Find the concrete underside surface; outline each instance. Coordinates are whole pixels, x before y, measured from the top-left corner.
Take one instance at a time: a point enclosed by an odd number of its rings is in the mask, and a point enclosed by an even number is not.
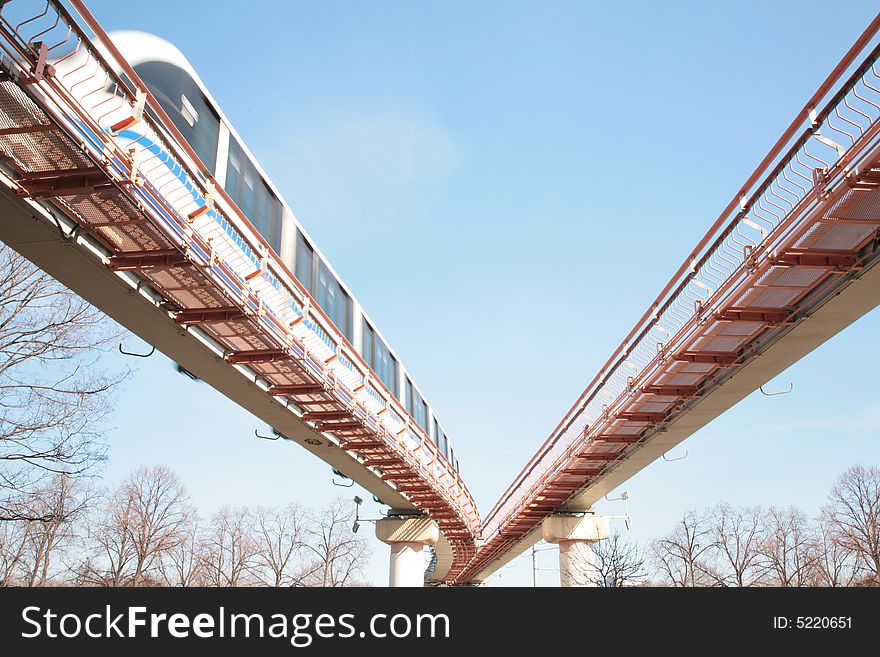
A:
[[[41,210],[15,195],[4,181],[0,180],[0,239],[22,255],[120,324],[269,425],[273,427],[395,509],[414,510],[414,506],[381,478],[338,447],[325,435],[315,430],[280,402],[262,390],[210,348],[194,337],[102,263],[94,253],[63,238],[58,228],[48,222]],[[435,547],[438,557],[435,578],[443,578],[452,562],[452,552],[449,542],[442,538]]]
[[[601,498],[686,439],[764,384],[880,304],[880,268],[875,260],[822,304],[813,309],[807,316],[792,325],[731,376],[694,404],[692,408],[670,424],[665,431],[650,438],[632,455],[620,461],[593,482],[563,508],[574,511],[587,510]],[[476,576],[473,581],[481,582],[541,539],[540,524],[514,547]]]

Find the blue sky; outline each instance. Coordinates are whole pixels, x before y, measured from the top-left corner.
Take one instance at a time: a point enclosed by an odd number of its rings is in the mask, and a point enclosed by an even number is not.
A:
[[[172,41],[185,53],[308,230],[394,347],[436,410],[459,455],[464,476],[484,513],[489,509],[797,112],[873,17],[876,3],[851,0],[829,19],[827,2],[698,3],[476,2],[251,2],[154,2],[134,13],[126,3],[92,0],[88,6],[107,29],[149,30]],[[686,509],[725,500],[737,504],[796,504],[815,514],[836,475],[851,463],[880,463],[880,396],[870,363],[876,358],[880,316],[877,310],[781,375],[774,387],[796,386],[793,394],[782,397],[751,396],[686,442],[687,460],[655,463],[628,483],[635,538],[644,543],[669,530]],[[255,440],[252,430],[265,427],[222,396],[175,373],[166,358],[158,356],[146,361],[123,361],[138,368],[120,397],[106,475],[112,483],[139,464],[166,463],[180,474],[205,513],[225,504],[324,503],[337,493],[326,465],[294,446]],[[387,548],[375,541],[369,579],[385,583]],[[531,583],[526,558],[500,578],[503,584]],[[557,576],[548,570],[539,579],[550,584]],[[600,510],[623,512],[610,502]]]

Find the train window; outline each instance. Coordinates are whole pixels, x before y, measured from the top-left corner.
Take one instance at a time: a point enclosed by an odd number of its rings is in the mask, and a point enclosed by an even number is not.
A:
[[[363,341],[362,356],[367,363],[387,388],[397,397],[399,396],[398,385],[398,367],[396,359],[392,356],[388,348],[369,323],[364,319],[362,337]]]
[[[427,413],[427,405],[415,389],[408,377],[406,383],[406,402],[407,410],[419,426],[428,432]]]
[[[448,441],[446,436],[444,432],[440,429],[437,435],[437,443],[438,449],[444,456],[448,457]]]
[[[259,232],[276,252],[280,252],[282,219],[282,204],[273,194],[241,147],[235,139],[230,139],[225,190]]]
[[[411,382],[407,376],[405,383],[405,399],[404,401],[407,412],[411,414],[413,413],[413,403],[414,391],[413,386]]]
[[[450,463],[454,471],[459,472],[459,464],[457,456],[451,448],[449,448],[449,452],[448,457]]]
[[[313,269],[314,253],[313,249],[307,242],[301,232],[297,231],[297,237],[295,261],[295,276],[300,282],[311,294],[313,290]]]
[[[147,61],[134,66],[135,71],[142,80],[206,167],[213,171],[216,162],[219,134],[220,118],[196,83],[185,70],[170,63],[157,61]]]
[[[361,354],[366,363],[372,368],[374,368],[374,354],[373,346],[375,339],[375,332],[366,320],[363,320],[362,331],[362,352]]]
[[[395,396],[399,396],[398,381],[398,365],[396,359],[391,355],[390,351],[384,343],[377,336],[374,352],[374,370],[383,382]]]
[[[351,300],[342,288],[327,266],[323,261],[319,261],[318,271],[315,294],[316,301],[337,327],[347,338],[351,340]]]

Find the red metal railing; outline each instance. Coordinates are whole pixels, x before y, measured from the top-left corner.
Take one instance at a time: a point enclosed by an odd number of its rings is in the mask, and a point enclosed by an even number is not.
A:
[[[268,394],[294,403],[317,429],[333,436],[341,448],[354,454],[365,467],[373,467],[416,507],[434,515],[455,550],[454,568],[460,569],[472,555],[480,524],[474,501],[455,469],[358,354],[223,189],[219,185],[80,0],[70,0],[71,11],[55,0],[39,3],[18,0],[0,6],[0,46],[6,55],[7,78],[0,83],[0,150],[6,155],[19,193],[56,213],[59,209],[106,248],[109,269],[137,274],[165,299],[169,314],[183,327],[196,326],[223,348],[230,367],[249,368]]]
[[[878,15],[811,98],[613,354],[484,519],[484,543],[462,577],[474,577],[559,508],[682,413],[748,360],[771,333],[801,318],[805,307],[822,291],[839,284],[875,254],[880,215],[874,210],[875,188],[880,176],[874,161],[880,115],[880,80],[873,66],[878,49],[870,49],[880,28]]]

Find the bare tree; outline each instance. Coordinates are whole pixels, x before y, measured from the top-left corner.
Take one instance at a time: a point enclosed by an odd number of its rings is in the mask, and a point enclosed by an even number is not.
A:
[[[30,565],[26,585],[31,586],[44,586],[48,584],[53,573],[63,572],[64,567],[56,565],[57,557],[66,555],[81,535],[80,521],[87,517],[89,507],[95,498],[92,489],[87,481],[62,474],[52,478],[36,495],[34,516],[43,516],[46,520],[32,521],[36,531],[32,532]]]
[[[101,440],[103,423],[114,406],[110,403],[114,387],[124,377],[103,372],[96,367],[100,354],[119,333],[119,328],[98,311],[6,246],[0,245],[0,269],[4,274],[0,281],[0,520],[46,519],[23,515],[22,508],[11,503],[21,494],[35,490],[43,479],[59,473],[82,474],[104,458],[105,448]]]
[[[254,513],[254,538],[257,544],[253,570],[254,576],[261,585],[276,587],[301,585],[309,572],[303,568],[300,557],[304,547],[306,518],[302,508],[294,504],[290,504],[285,507],[279,508],[258,507]]]
[[[880,586],[880,468],[855,465],[846,470],[838,479],[832,489],[827,507],[824,511],[840,545],[857,557],[867,573],[867,582]]]
[[[366,540],[357,536],[352,530],[354,512],[350,503],[338,497],[328,506],[323,509],[320,515],[310,523],[306,532],[308,539],[305,545],[305,552],[311,556],[310,573],[306,581],[309,585],[328,587],[339,587],[356,585],[363,572],[369,552],[369,547]]]
[[[718,585],[743,587],[759,584],[764,573],[764,569],[759,548],[763,539],[762,530],[762,513],[760,507],[740,508],[733,507],[726,503],[721,503],[709,510],[709,522],[712,528],[713,542],[713,549],[719,565],[716,569],[714,577]]]
[[[35,519],[8,521],[0,523],[0,578],[7,583],[25,586],[43,586],[55,580],[66,568],[59,558],[66,554],[80,536],[79,521],[86,515],[92,496],[86,481],[75,479],[67,475],[57,475],[35,490],[14,500],[20,516]]]
[[[694,511],[688,511],[670,534],[653,542],[651,548],[652,560],[664,583],[674,586],[687,587],[703,586],[710,583],[709,575],[712,571],[708,558],[714,545],[711,527],[708,523],[705,515]]]
[[[802,511],[792,506],[782,508],[771,506],[765,517],[764,536],[758,548],[765,562],[770,585],[782,587],[799,587],[812,585],[816,579],[816,570],[819,558],[817,538],[808,520]]]
[[[187,525],[194,512],[188,501],[185,488],[176,475],[163,465],[135,470],[108,498],[100,518],[95,522],[91,537],[94,554],[82,564],[80,571],[86,582],[110,586],[138,586],[155,582],[152,578],[165,555],[185,539]]]
[[[222,587],[236,587],[250,584],[248,576],[253,566],[256,549],[256,543],[251,534],[252,515],[248,507],[223,507],[213,517],[206,533],[201,551],[203,563],[202,567],[206,580],[211,586]]]
[[[607,538],[593,544],[593,561],[592,568],[584,568],[582,572],[574,573],[575,577],[585,583],[601,587],[619,587],[632,586],[646,577],[644,566],[645,558],[643,553],[634,542],[623,537],[619,531],[615,531]]]
[[[181,527],[181,540],[175,545],[166,551],[164,558],[159,561],[157,566],[164,584],[173,587],[184,587],[201,586],[206,584],[205,569],[207,560],[202,551],[204,547],[202,541],[199,530],[198,520],[194,515],[186,524]]]
[[[76,575],[76,583],[92,585],[117,587],[127,585],[130,581],[132,564],[135,558],[134,543],[130,526],[134,521],[133,501],[128,495],[111,494],[104,496],[102,505],[94,511],[87,536],[88,552],[75,567]]]
[[[164,466],[137,469],[122,485],[119,494],[131,500],[130,508],[134,520],[126,524],[131,535],[134,556],[134,570],[131,580],[132,587],[142,585],[145,575],[150,574],[167,552],[177,546],[185,537],[185,529],[194,512],[189,502],[185,487],[176,474]]]
[[[855,583],[856,577],[855,558],[854,554],[845,548],[838,539],[827,515],[823,515],[818,522],[818,529],[816,533],[814,551],[816,555],[816,560],[814,569],[815,585],[831,587],[842,587],[851,586]]]
[[[22,521],[0,522],[0,586],[11,586],[16,584],[25,553],[29,537],[30,522]]]

